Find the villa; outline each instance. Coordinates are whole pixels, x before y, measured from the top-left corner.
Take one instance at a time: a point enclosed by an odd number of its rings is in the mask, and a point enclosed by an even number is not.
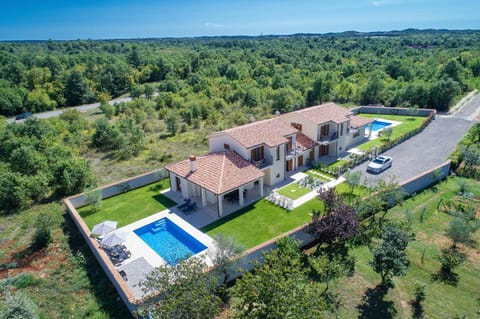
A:
[[[308,165],[315,162],[327,161],[343,154],[350,148],[365,141],[368,137],[364,136],[366,129],[374,120],[355,116],[350,110],[333,103],[327,103],[280,115],[278,113],[274,118],[256,122],[214,133],[209,136],[209,153],[201,156],[192,156],[188,159],[165,167],[169,174],[171,191],[177,193],[186,200],[192,197],[199,198],[202,206],[215,205],[218,216],[223,216],[225,201],[237,201],[240,207],[245,206],[245,196],[263,197],[265,187],[273,187],[283,181],[291,174],[304,169]]]

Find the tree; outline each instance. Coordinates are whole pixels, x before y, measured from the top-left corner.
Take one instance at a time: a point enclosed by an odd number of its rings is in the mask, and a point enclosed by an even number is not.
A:
[[[144,90],[145,98],[147,99],[151,99],[154,93],[154,91],[153,86],[149,85],[145,85]]]
[[[146,295],[157,292],[163,293],[160,300],[151,304],[143,305],[138,312],[139,315],[148,315],[149,318],[213,318],[220,312],[222,303],[220,297],[216,295],[217,284],[216,277],[211,273],[207,271],[207,265],[203,259],[197,257],[193,257],[182,261],[173,266],[169,265],[162,266],[155,269],[139,284]]]
[[[377,244],[372,250],[373,259],[370,263],[374,271],[380,274],[382,286],[387,286],[392,284],[391,280],[393,276],[401,276],[405,275],[409,265],[409,261],[406,252],[408,244],[412,237],[405,229],[393,224],[388,224],[384,229],[379,242]]]
[[[92,137],[92,144],[96,147],[100,149],[105,151],[112,150],[117,150],[122,143],[123,137],[118,128],[111,124],[110,124],[108,120],[104,118],[99,118],[95,123],[95,131]]]
[[[359,223],[353,211],[352,207],[343,202],[342,197],[336,193],[334,189],[330,189],[318,195],[324,203],[325,211],[325,216],[321,216],[319,211],[313,213],[312,222],[306,227],[306,232],[310,234],[320,243],[330,244],[334,242],[348,239],[358,234],[359,227]]]
[[[389,126],[384,128],[383,129],[381,132],[382,137],[385,137],[386,140],[390,140],[391,137],[393,133],[393,131],[392,127]]]
[[[33,301],[29,297],[24,294],[20,292],[15,292],[13,293],[7,293],[2,303],[2,307],[0,307],[0,318],[5,319],[38,319],[39,317],[37,313],[37,307]]]
[[[361,92],[361,99],[360,103],[364,104],[364,105],[380,103],[382,100],[382,96],[384,88],[384,83],[382,78],[382,74],[378,72],[374,72],[369,78],[366,86]]]
[[[212,257],[212,261],[214,265],[216,271],[221,273],[223,277],[222,285],[225,285],[228,281],[230,272],[235,270],[236,263],[234,259],[243,249],[236,241],[234,237],[227,237],[217,233],[214,237],[216,243],[216,247],[214,255]]]
[[[103,113],[108,119],[111,119],[115,113],[115,107],[109,103],[107,102],[103,103],[101,103],[100,108],[100,109]]]
[[[344,173],[345,182],[349,185],[350,189],[350,194],[352,195],[354,191],[354,188],[360,185],[362,175],[363,174],[359,171],[354,172],[350,171],[345,174]]]
[[[175,135],[177,133],[178,127],[179,118],[178,114],[174,111],[170,111],[167,115],[165,119],[165,120],[167,127],[168,130],[171,135]]]
[[[90,206],[90,211],[95,212],[101,207],[102,203],[102,196],[103,198],[102,192],[99,188],[94,190],[89,190],[85,191],[85,203]]]
[[[68,105],[78,105],[86,103],[89,103],[93,101],[93,95],[90,89],[88,84],[80,71],[74,70],[67,79],[65,86],[65,97]]]
[[[470,224],[465,218],[461,217],[456,217],[451,220],[448,227],[446,232],[448,237],[452,239],[453,243],[452,248],[455,248],[458,243],[463,243],[468,244],[471,240],[471,235],[474,230]]]
[[[77,193],[96,184],[96,180],[94,175],[88,162],[82,158],[74,158],[76,159],[71,159],[57,163],[54,173],[54,178],[59,194],[65,195],[69,195]]]
[[[245,274],[239,279],[231,290],[233,317],[240,318],[320,318],[327,305],[319,297],[321,293],[319,286],[310,280],[303,265],[302,254],[296,241],[285,236],[277,242],[277,248],[264,254],[264,262],[255,264],[254,271]]]

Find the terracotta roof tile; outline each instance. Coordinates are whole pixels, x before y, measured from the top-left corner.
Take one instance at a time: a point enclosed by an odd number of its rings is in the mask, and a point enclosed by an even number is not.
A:
[[[342,123],[349,120],[349,116],[353,114],[349,109],[340,106],[332,102],[310,107],[293,112],[297,113],[312,121],[317,124],[319,124],[331,121],[338,123]]]
[[[216,194],[222,194],[235,189],[242,185],[252,182],[264,176],[263,172],[247,161],[234,151],[227,151],[223,152],[213,153],[196,157],[196,170],[192,173],[190,170],[190,160],[186,160],[165,166],[167,170]]]
[[[225,133],[229,135],[240,143],[246,148],[250,148],[258,145],[265,144],[270,147],[273,147],[288,142],[285,136],[288,136],[299,131],[278,118],[274,118],[244,125],[226,130],[219,133]]]
[[[297,147],[300,147],[300,150],[304,151],[305,150],[310,149],[319,144],[317,143],[304,134],[300,132],[299,131],[296,135],[296,143]]]
[[[358,128],[362,126],[366,125],[374,121],[374,119],[360,117],[358,116],[353,116],[353,114],[350,118],[350,126],[353,128]]]

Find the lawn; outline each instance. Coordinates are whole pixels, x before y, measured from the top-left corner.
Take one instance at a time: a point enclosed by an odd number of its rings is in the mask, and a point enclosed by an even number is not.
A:
[[[292,199],[295,200],[311,192],[312,190],[308,188],[302,186],[296,183],[292,183],[278,190],[277,193]]]
[[[207,233],[208,235],[213,236],[220,233],[227,236],[233,236],[243,248],[248,249],[304,224],[311,220],[311,214],[312,210],[323,210],[323,204],[319,199],[315,198],[291,211],[276,206],[264,199],[257,201],[257,202],[202,228],[202,231]]]
[[[371,295],[366,304],[365,295],[368,288],[374,288],[380,281],[380,276],[372,270],[368,263],[372,257],[369,249],[365,246],[357,247],[352,251],[356,259],[356,271],[352,277],[340,280],[336,284],[334,291],[339,294],[342,302],[339,312],[339,317],[346,318],[360,318],[358,306],[364,304],[372,313],[370,317],[377,318],[385,318],[387,310],[393,310],[398,318],[412,318],[412,310],[410,302],[413,298],[413,288],[415,284],[426,284],[426,299],[423,304],[424,318],[478,318],[480,307],[480,275],[480,260],[478,252],[478,244],[480,240],[480,231],[474,235],[477,247],[467,247],[461,244],[458,248],[468,256],[467,261],[457,269],[459,281],[456,287],[451,285],[436,281],[432,281],[432,275],[438,272],[440,268],[440,263],[438,259],[441,249],[451,246],[451,240],[445,236],[445,230],[452,217],[436,210],[440,199],[454,199],[460,188],[456,178],[451,178],[435,187],[427,190],[408,200],[402,205],[397,206],[390,210],[388,215],[391,219],[411,223],[411,228],[415,233],[416,239],[409,244],[408,250],[410,265],[406,276],[394,278],[395,288],[389,290],[385,298],[377,298]],[[480,183],[470,180],[468,190],[480,197]],[[424,210],[424,218],[422,223],[420,216]]]
[[[90,229],[96,224],[108,220],[113,220],[118,221],[118,227],[124,226],[175,205],[176,203],[160,193],[169,187],[169,182],[167,178],[158,182],[147,185],[122,194],[118,195],[102,200],[102,205],[96,212],[92,212],[88,205],[77,210],[87,225]]]
[[[368,118],[377,118],[390,120],[394,121],[403,122],[396,126],[392,127],[392,134],[389,140],[393,140],[407,133],[416,129],[421,126],[427,117],[394,115],[378,114],[368,114],[362,113],[358,116]],[[374,147],[384,144],[386,141],[382,137],[369,141],[357,147],[357,148],[364,151],[367,151]]]

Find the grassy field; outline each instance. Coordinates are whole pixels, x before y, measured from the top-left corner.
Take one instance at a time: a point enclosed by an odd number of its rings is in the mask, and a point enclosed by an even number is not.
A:
[[[58,202],[42,205],[38,205],[14,215],[8,215],[0,216],[0,297],[9,291],[15,291],[26,295],[37,305],[39,318],[94,318],[98,319],[119,318],[131,318],[130,314],[118,295],[115,289],[103,271],[71,219],[66,215],[64,206]],[[35,229],[35,222],[38,215],[44,212],[48,212],[52,218],[49,225],[52,229],[52,241],[48,247],[37,250],[31,250],[30,245]]]
[[[301,206],[289,211],[280,207],[276,206],[264,199],[260,200],[253,204],[248,206],[209,225],[205,226],[202,230],[211,236],[220,233],[227,236],[231,236],[235,237],[239,244],[247,249],[255,246],[303,224],[311,220],[311,214],[312,210],[323,210],[323,204],[320,200],[315,198],[306,203]]]
[[[80,214],[90,229],[96,224],[108,220],[113,220],[118,221],[118,227],[124,226],[175,205],[176,203],[160,193],[163,190],[169,188],[169,182],[167,178],[163,180],[113,197],[102,200],[102,205],[96,212],[92,212],[90,207],[86,206],[78,210]]]
[[[308,188],[302,186],[296,183],[292,183],[278,190],[277,193],[278,193],[294,200],[299,198],[311,192],[312,190]]]
[[[421,126],[421,125],[426,119],[425,117],[421,117],[417,116],[414,117],[410,116],[394,115],[378,114],[368,114],[362,113],[358,116],[369,118],[376,118],[385,119],[389,120],[402,122],[402,123],[392,128],[392,134],[389,140],[394,140],[394,139],[407,133]],[[376,139],[372,140],[358,146],[357,148],[364,151],[368,151],[373,147],[381,145],[387,141],[381,137]]]
[[[480,256],[478,248],[480,241],[480,231],[473,236],[477,244],[475,248],[460,245],[459,249],[468,255],[467,261],[456,270],[459,276],[458,286],[454,286],[437,281],[432,281],[432,276],[440,270],[440,263],[438,259],[441,249],[451,247],[451,241],[444,233],[452,217],[436,209],[440,199],[454,199],[460,188],[456,179],[451,178],[431,189],[427,190],[408,200],[402,205],[392,208],[389,213],[389,218],[411,223],[411,227],[416,235],[415,241],[411,242],[407,250],[410,262],[410,266],[406,276],[394,278],[395,288],[389,290],[386,296],[375,294],[374,288],[380,281],[380,276],[373,271],[368,263],[371,259],[370,250],[364,246],[354,249],[353,253],[356,258],[356,271],[353,277],[338,281],[335,291],[341,297],[340,318],[389,318],[391,312],[396,313],[396,318],[412,318],[412,312],[413,288],[415,284],[426,284],[426,299],[423,304],[424,318],[431,318],[478,318],[480,313]],[[480,193],[480,183],[470,180],[468,189],[479,197]],[[424,210],[424,220],[419,221]],[[363,308],[363,314],[358,310]]]

